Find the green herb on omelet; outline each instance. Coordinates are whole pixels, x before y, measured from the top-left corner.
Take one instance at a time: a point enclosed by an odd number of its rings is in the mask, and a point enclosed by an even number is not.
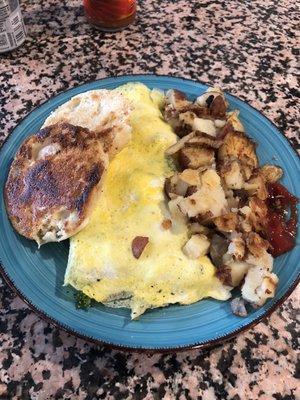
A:
[[[92,299],[82,292],[80,291],[78,291],[75,295],[75,304],[77,309],[85,309],[85,310],[91,307]]]
[[[166,156],[166,162],[170,170],[175,171],[176,171],[176,165],[172,157],[170,156]]]

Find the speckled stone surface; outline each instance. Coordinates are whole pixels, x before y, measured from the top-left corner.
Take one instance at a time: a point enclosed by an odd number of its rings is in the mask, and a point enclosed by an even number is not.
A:
[[[86,24],[79,1],[25,0],[22,5],[29,36],[25,44],[14,52],[0,56],[0,138],[4,139],[21,118],[36,106],[58,92],[87,81],[108,76],[135,73],[149,73],[168,74],[200,80],[212,85],[217,84],[261,110],[285,133],[299,150],[299,111],[297,77],[297,49],[296,24],[300,17],[296,2],[285,0],[220,1],[190,0],[140,1],[137,22],[122,33],[102,34]],[[254,328],[221,346],[206,351],[192,350],[170,355],[125,353],[87,343],[49,325],[36,315],[1,281],[0,288],[0,399],[90,399],[191,399],[212,400],[216,399],[287,400],[300,399],[299,330],[296,319],[299,314],[299,287],[271,317]]]

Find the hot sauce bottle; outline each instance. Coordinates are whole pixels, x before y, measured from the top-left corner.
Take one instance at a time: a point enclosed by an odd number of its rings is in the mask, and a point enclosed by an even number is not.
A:
[[[136,0],[83,0],[84,7],[86,16],[89,22],[96,27],[101,30],[111,32],[118,31],[126,27],[134,21],[136,13]]]

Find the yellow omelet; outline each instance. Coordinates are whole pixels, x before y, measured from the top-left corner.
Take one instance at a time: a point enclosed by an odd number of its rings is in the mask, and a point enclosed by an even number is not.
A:
[[[130,123],[132,127],[132,136],[127,146],[116,155],[110,163],[104,180],[103,187],[87,226],[70,240],[70,252],[64,284],[69,284],[99,302],[113,306],[126,306],[132,310],[132,317],[136,318],[150,308],[163,307],[174,303],[191,304],[205,297],[211,297],[221,300],[227,300],[230,296],[229,292],[215,276],[215,268],[207,256],[192,260],[183,255],[182,248],[189,238],[186,223],[178,224],[170,229],[165,229],[161,223],[170,217],[165,202],[163,185],[165,178],[173,173],[172,166],[168,164],[164,151],[178,140],[169,125],[163,120],[160,108],[164,96],[157,90],[152,91],[142,84],[132,83],[115,89],[129,99],[133,108],[130,117]],[[138,236],[149,237],[149,242],[138,260],[132,255],[132,240]]]

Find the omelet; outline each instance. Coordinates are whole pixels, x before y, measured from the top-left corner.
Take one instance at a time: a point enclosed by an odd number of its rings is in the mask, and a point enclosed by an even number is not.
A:
[[[86,227],[70,239],[70,250],[64,285],[71,285],[97,301],[115,307],[127,307],[131,309],[133,319],[138,317],[148,309],[167,306],[176,303],[187,305],[198,301],[206,297],[210,297],[220,300],[227,300],[230,296],[230,292],[215,275],[216,269],[207,256],[203,256],[196,259],[190,259],[183,253],[182,249],[188,239],[188,229],[185,221],[178,221],[170,227],[166,223],[170,218],[164,194],[164,179],[173,174],[173,168],[166,157],[165,150],[178,141],[171,127],[163,119],[161,109],[164,97],[159,91],[148,89],[144,84],[132,83],[119,87],[116,91],[126,97],[131,104],[130,124],[132,128],[131,140],[110,162],[101,192]],[[133,253],[132,243],[138,237],[146,238],[146,246],[137,258]]]

